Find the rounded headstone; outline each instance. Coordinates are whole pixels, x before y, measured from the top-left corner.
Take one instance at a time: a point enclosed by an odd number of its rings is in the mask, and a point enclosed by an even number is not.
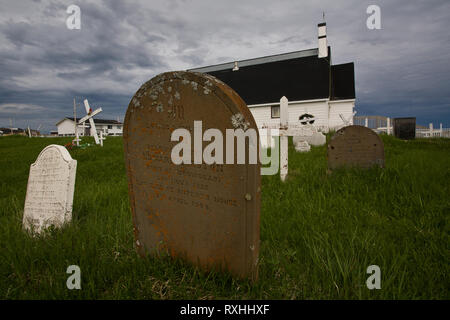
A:
[[[384,155],[384,148],[382,140],[380,138],[375,132],[368,128],[356,125],[353,125],[342,128],[335,133],[328,144],[327,156],[328,160],[328,169],[334,169],[340,167],[352,167],[369,168],[375,166],[384,167],[385,160]]]
[[[62,146],[53,144],[46,147],[41,151],[35,163],[31,164],[29,175],[24,209],[23,222],[23,227],[27,230],[31,230],[36,233],[40,233],[50,226],[61,227],[66,223],[70,223],[72,216],[72,208],[76,173],[77,161],[73,160],[66,148]]]
[[[260,193],[260,164],[174,164],[171,158],[171,149],[180,142],[171,140],[171,134],[175,129],[184,128],[190,132],[193,150],[195,141],[200,141],[203,151],[209,143],[194,135],[194,121],[202,121],[202,131],[212,128],[219,129],[223,136],[223,159],[226,159],[225,143],[226,129],[257,129],[256,124],[245,102],[227,85],[211,76],[199,73],[185,72],[167,72],[159,75],[142,85],[131,100],[127,110],[124,126],[124,148],[129,187],[129,194],[134,224],[134,230],[137,249],[140,254],[166,252],[174,257],[181,257],[205,269],[226,269],[239,276],[256,279],[259,249]],[[194,158],[192,149],[192,163]]]

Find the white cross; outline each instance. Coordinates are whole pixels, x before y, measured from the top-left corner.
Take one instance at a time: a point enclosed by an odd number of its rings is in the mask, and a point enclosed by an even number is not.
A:
[[[103,148],[103,140],[107,139],[103,136],[103,131],[100,131],[100,136],[99,141],[100,139],[100,144]]]
[[[80,140],[79,136],[77,132],[76,135],[75,139],[73,139],[73,143],[74,141],[78,147],[79,146],[79,142],[81,142],[81,138]]]
[[[280,100],[280,125],[275,127],[267,127],[270,129],[278,129],[280,138],[280,177],[282,181],[285,181],[288,173],[288,136],[312,136],[314,132],[311,128],[311,126],[307,126],[302,124],[289,124],[288,121],[289,112],[288,109],[288,100],[284,95]],[[309,118],[307,119],[300,120],[300,123],[305,123],[316,119],[314,118]]]
[[[79,146],[79,142],[81,142],[81,140],[79,136],[78,130],[77,129],[78,123],[75,123],[75,139],[71,140],[74,142],[75,142],[76,146]],[[84,133],[85,127],[86,129],[85,123],[82,124],[83,131]]]
[[[84,122],[80,125],[83,131],[83,135],[85,135],[85,129],[89,127],[84,123],[86,122]]]
[[[90,132],[93,137],[94,135],[95,142],[96,144],[100,144],[99,140],[94,121],[93,116],[94,116],[99,113],[102,112],[102,108],[99,108],[92,112],[90,112],[90,107],[87,99],[85,99],[84,102],[85,107],[87,115],[81,119],[80,119],[78,123],[83,125],[84,127],[84,122],[88,120],[89,120],[90,126]]]

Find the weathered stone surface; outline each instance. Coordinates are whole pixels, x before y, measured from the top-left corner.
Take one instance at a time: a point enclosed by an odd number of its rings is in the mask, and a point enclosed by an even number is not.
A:
[[[355,167],[368,168],[375,166],[384,167],[385,160],[384,155],[384,148],[383,143],[379,136],[370,129],[362,126],[352,125],[343,128],[337,131],[331,139],[328,145],[328,169],[334,169],[340,167]]]
[[[309,152],[311,148],[307,141],[304,141],[300,140],[295,143],[295,150],[298,152]]]
[[[312,134],[311,135],[297,136],[293,136],[293,141],[294,145],[297,145],[299,141],[304,141],[308,142],[309,145],[316,146],[321,146],[325,144],[326,142],[326,136],[322,133],[317,131],[317,129],[312,125],[308,124],[304,126],[306,129],[310,129]]]
[[[397,138],[406,140],[413,139],[415,138],[416,124],[416,118],[414,117],[411,117],[407,118],[394,118],[393,121],[393,126],[394,134]]]
[[[325,145],[326,141],[326,136],[321,132],[315,132],[311,137],[309,140],[305,140],[311,145],[316,146],[320,146]]]
[[[171,142],[171,133],[178,128],[186,128],[191,134],[193,146],[195,138],[193,127],[194,121],[201,120],[203,129],[216,128],[222,132],[225,144],[225,129],[252,128],[257,131],[255,121],[243,100],[229,87],[215,78],[204,74],[187,72],[169,72],[157,76],[141,86],[132,99],[127,110],[124,126],[124,148],[129,187],[130,204],[132,209],[137,250],[140,254],[166,252],[175,257],[181,257],[205,269],[213,268],[230,270],[235,275],[256,279],[259,249],[260,190],[260,164],[183,164],[175,165],[171,160],[171,150],[179,141]],[[202,151],[210,142],[202,142]],[[224,160],[227,153],[224,148]]]
[[[64,224],[70,222],[72,217],[72,209],[77,161],[72,159],[68,151],[63,146],[57,145],[49,145],[42,150],[37,159],[30,167],[24,211],[23,220],[23,225],[26,230],[32,230],[38,234],[50,226],[60,227]]]

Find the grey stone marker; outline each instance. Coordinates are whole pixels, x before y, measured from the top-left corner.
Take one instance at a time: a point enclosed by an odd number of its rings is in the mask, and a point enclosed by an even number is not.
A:
[[[65,147],[58,145],[49,145],[42,150],[35,163],[31,164],[27,188],[23,219],[23,226],[26,230],[40,233],[50,226],[61,227],[66,223],[70,222],[72,217],[72,209],[76,171],[77,161],[72,159],[69,153]]]
[[[326,137],[323,133],[318,131],[314,126],[310,124],[307,124],[304,126],[305,130],[310,130],[312,134],[306,135],[301,135],[293,136],[293,144],[296,145],[301,141],[305,141],[309,144],[307,145],[317,146],[321,146],[325,144],[326,142]]]
[[[305,141],[299,140],[295,145],[295,150],[298,152],[308,152],[312,149],[311,148],[307,141]]]
[[[374,166],[383,167],[385,166],[384,146],[382,141],[378,135],[372,130],[363,126],[353,125],[342,128],[335,133],[329,142],[327,150],[328,165],[328,169],[331,170],[341,167],[349,167],[370,168]]]

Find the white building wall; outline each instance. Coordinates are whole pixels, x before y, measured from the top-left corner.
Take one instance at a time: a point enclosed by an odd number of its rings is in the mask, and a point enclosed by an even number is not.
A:
[[[69,119],[64,119],[62,122],[58,123],[57,127],[58,135],[61,136],[74,136],[75,134],[74,121],[73,121]],[[79,125],[78,126],[78,134],[83,137],[84,133],[83,128]]]
[[[123,124],[110,124],[97,123],[95,124],[98,135],[102,130],[105,135],[122,135],[123,128]],[[74,121],[69,119],[65,119],[57,124],[57,130],[59,136],[75,136]],[[84,130],[82,126],[78,124],[78,134],[82,137],[84,134]],[[112,126],[112,129],[108,129],[108,125]],[[88,134],[91,129],[87,129]],[[89,125],[89,122],[86,122],[86,125]]]
[[[122,135],[123,127],[123,125],[121,124],[110,124],[96,123],[95,126],[96,124],[97,133],[99,134],[101,130],[106,135],[111,135],[113,136]],[[108,129],[108,126],[111,126],[111,129]]]
[[[332,101],[329,102],[330,107],[330,111],[329,126],[331,130],[337,130],[345,125],[340,116],[341,113],[345,119],[350,119],[350,124],[353,124],[353,114],[355,103],[355,99],[350,100]]]
[[[122,135],[123,131],[123,125],[112,124],[112,129],[108,129],[108,134],[111,135]]]
[[[350,119],[352,125],[353,123],[353,114],[355,103],[355,99],[350,99],[348,100],[333,101],[325,100],[315,100],[303,102],[290,102],[288,106],[289,112],[289,123],[299,123],[299,117],[305,113],[313,115],[316,119],[314,125],[320,130],[324,132],[328,132],[328,130],[336,130],[344,126],[344,123],[340,116],[341,113],[345,119]],[[250,105],[249,108],[259,128],[266,126],[277,126],[281,123],[279,118],[271,118],[271,106],[279,106],[279,103],[268,105]]]
[[[280,119],[278,118],[272,119],[271,116],[271,106],[261,106],[259,107],[249,107],[250,110],[253,116],[258,128],[264,126],[279,125],[280,123]]]
[[[64,119],[62,122],[58,123],[57,127],[58,135],[63,136],[69,134],[74,134],[74,126],[73,121],[67,120],[69,119]]]
[[[299,102],[290,102],[288,106],[289,112],[289,123],[299,123],[299,117],[303,114],[307,113],[312,115],[316,118],[315,125],[322,130],[327,131],[328,125],[328,105],[327,100],[319,100],[321,101]],[[278,104],[255,106],[249,106],[250,109],[258,127],[269,126],[275,126],[280,124],[280,118],[271,118],[271,105],[279,106],[279,102]]]
[[[289,123],[300,123],[299,118],[301,115],[306,113],[314,116],[316,120],[315,119],[314,125],[319,129],[323,131],[327,131],[328,125],[328,105],[326,101],[322,101],[318,102],[296,103],[289,106]]]

